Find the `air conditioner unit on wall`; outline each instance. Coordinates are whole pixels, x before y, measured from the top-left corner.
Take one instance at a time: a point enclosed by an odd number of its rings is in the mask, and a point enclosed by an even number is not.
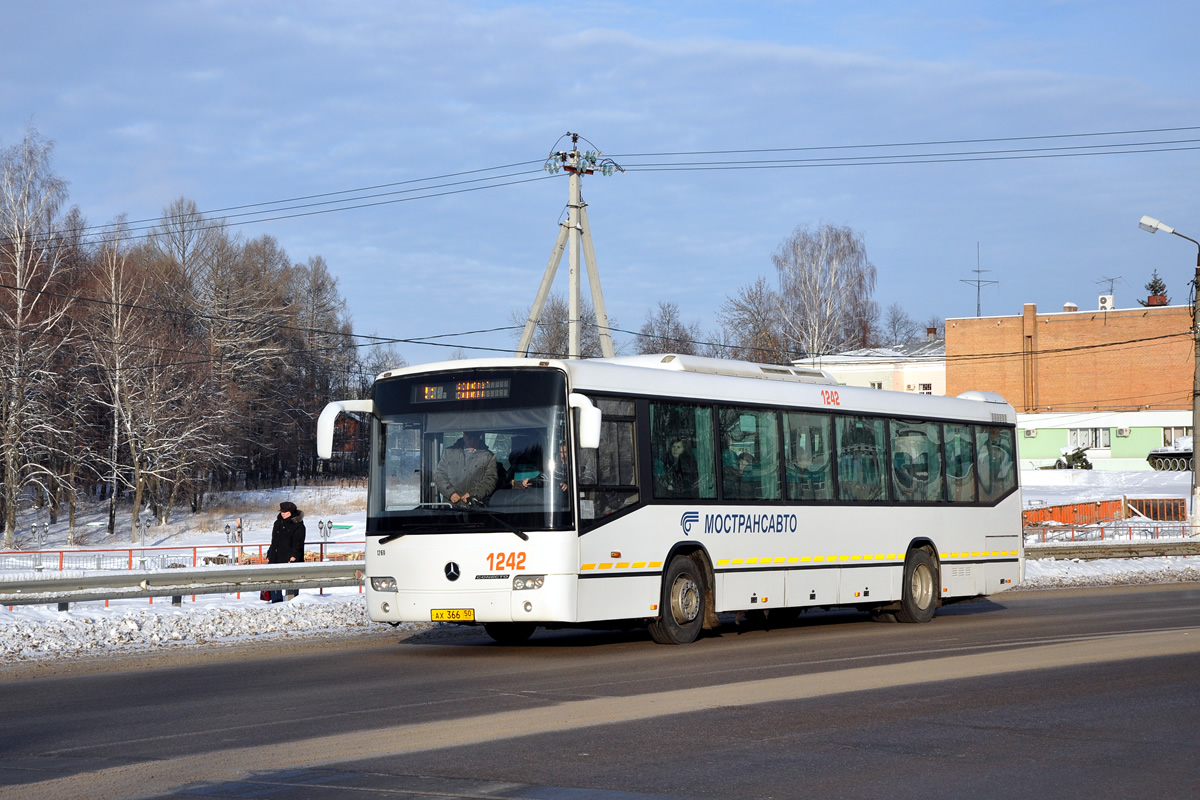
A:
[[[1116,429],[1116,435],[1119,437],[1129,437],[1131,432],[1129,427],[1121,427]]]
[[[1025,428],[1024,431],[1024,438],[1035,438],[1037,434],[1036,428]]]
[[[1113,301],[1113,295],[1099,295],[1099,311],[1108,311],[1113,310],[1114,306]]]

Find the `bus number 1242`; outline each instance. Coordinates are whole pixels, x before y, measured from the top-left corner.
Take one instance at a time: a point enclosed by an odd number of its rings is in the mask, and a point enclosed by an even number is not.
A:
[[[522,552],[514,553],[496,552],[488,554],[487,558],[489,565],[489,570],[496,571],[507,570],[523,570],[525,567],[526,553]]]

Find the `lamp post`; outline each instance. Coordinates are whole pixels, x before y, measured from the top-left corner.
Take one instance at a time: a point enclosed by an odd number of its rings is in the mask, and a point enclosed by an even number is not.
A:
[[[1196,244],[1198,249],[1195,275],[1193,279],[1193,316],[1192,325],[1194,344],[1194,373],[1192,397],[1193,447],[1192,461],[1191,510],[1189,522],[1194,532],[1196,524],[1200,524],[1200,486],[1197,481],[1197,472],[1195,468],[1197,423],[1200,419],[1200,242],[1182,234],[1158,220],[1144,215],[1138,223],[1141,229],[1151,233],[1162,232],[1175,235]]]

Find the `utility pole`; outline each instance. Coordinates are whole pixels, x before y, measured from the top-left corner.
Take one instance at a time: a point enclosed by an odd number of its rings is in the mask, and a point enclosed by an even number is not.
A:
[[[579,152],[578,147],[579,133],[568,133],[572,143],[571,151],[551,153],[544,168],[553,174],[561,170],[569,174],[568,220],[560,225],[559,233],[515,355],[519,357],[528,357],[533,338],[565,248],[569,253],[569,337],[568,358],[581,358],[581,301],[580,272],[581,266],[587,270],[590,290],[598,328],[603,357],[612,358],[614,353],[586,208],[581,196],[581,177],[599,172],[605,176],[624,169],[597,151]],[[583,264],[579,260],[582,247]]]
[[[1191,462],[1191,509],[1189,519],[1190,533],[1195,534],[1200,522],[1200,476],[1195,468],[1197,453],[1196,448],[1197,434],[1200,430],[1200,242],[1182,234],[1158,220],[1144,215],[1139,222],[1139,228],[1151,233],[1159,231],[1175,235],[1196,245],[1198,249],[1195,271],[1192,283],[1193,307],[1192,313],[1193,353],[1192,425],[1193,443]]]
[[[982,274],[991,270],[983,270],[979,268],[980,255],[979,250],[979,244],[977,241],[977,267],[974,271],[977,276],[975,280],[960,279],[960,281],[969,284],[975,284],[977,291],[977,318],[981,316],[981,288],[985,285],[996,285],[1000,281],[992,280],[982,280]]]

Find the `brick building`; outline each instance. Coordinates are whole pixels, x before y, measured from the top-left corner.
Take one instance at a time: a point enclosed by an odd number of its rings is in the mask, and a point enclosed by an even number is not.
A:
[[[1020,316],[951,319],[946,322],[946,393],[951,396],[970,389],[993,391],[1005,397],[1019,413],[1163,410],[1190,410],[1194,367],[1191,306],[1152,306],[1121,310],[1079,311],[1069,304],[1062,312],[1039,313],[1034,304],[1026,304]]]

